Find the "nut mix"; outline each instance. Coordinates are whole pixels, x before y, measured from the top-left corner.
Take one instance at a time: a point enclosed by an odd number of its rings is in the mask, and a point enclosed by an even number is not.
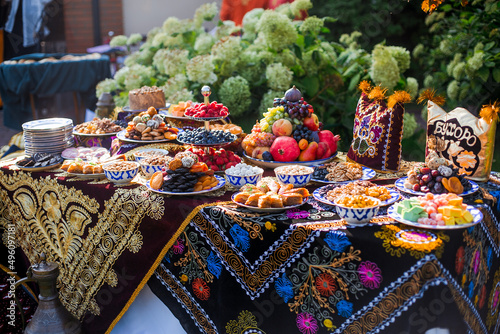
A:
[[[137,166],[136,163],[123,161],[118,161],[120,162],[115,162],[107,165],[103,168],[110,171],[124,171],[131,170],[137,168],[138,164]]]
[[[290,165],[288,166],[284,166],[276,168],[275,171],[280,174],[291,175],[305,175],[313,173],[310,167],[308,167],[297,165]]]
[[[174,159],[172,157],[164,156],[151,156],[147,158],[146,158],[140,162],[145,165],[156,165],[154,166],[161,165],[165,165],[169,163],[169,162]]]
[[[391,198],[390,192],[386,187],[380,186],[368,181],[355,181],[339,187],[337,187],[329,191],[326,196],[329,201],[333,202],[338,199],[345,196],[352,196],[365,195],[376,198],[381,199],[379,200],[384,201]]]
[[[337,204],[345,207],[354,208],[364,208],[373,207],[378,205],[378,202],[374,199],[367,196],[361,195],[357,195],[353,196],[346,196],[342,197],[335,202]]]
[[[340,162],[336,163],[327,164],[327,169],[328,173],[325,178],[330,181],[342,182],[345,181],[356,180],[361,178],[363,174],[362,166],[358,164],[354,163],[346,162]]]

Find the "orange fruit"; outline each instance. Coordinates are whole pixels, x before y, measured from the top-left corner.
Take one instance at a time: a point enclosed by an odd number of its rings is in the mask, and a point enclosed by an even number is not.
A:
[[[305,150],[308,146],[309,143],[308,142],[305,138],[302,138],[298,143],[300,150]]]

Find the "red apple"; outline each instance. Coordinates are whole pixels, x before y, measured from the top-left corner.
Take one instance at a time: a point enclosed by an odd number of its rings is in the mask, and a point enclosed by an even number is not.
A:
[[[318,149],[316,153],[316,159],[324,159],[329,157],[332,155],[331,152],[329,145],[325,142],[320,142],[318,145]]]
[[[313,113],[308,117],[305,118],[303,122],[304,126],[308,128],[309,130],[316,131],[319,129],[319,120],[316,114]]]
[[[270,148],[270,152],[274,160],[282,162],[295,161],[300,154],[300,149],[295,139],[291,137],[281,136],[276,138]]]
[[[318,132],[319,136],[320,142],[324,142],[327,143],[330,148],[331,153],[329,154],[334,154],[337,150],[337,143],[340,139],[340,138],[339,134],[334,136],[332,132],[328,130],[323,130]]]

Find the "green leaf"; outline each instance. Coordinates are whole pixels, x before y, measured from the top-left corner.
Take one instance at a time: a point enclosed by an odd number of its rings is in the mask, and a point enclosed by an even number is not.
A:
[[[361,77],[361,73],[357,73],[356,75],[351,78],[348,88],[348,91],[353,91],[357,86],[360,81]]]
[[[484,83],[485,82],[488,80],[489,74],[489,70],[488,68],[483,66],[484,67],[480,68],[477,72],[477,76],[478,75]]]
[[[332,32],[331,31],[330,29],[326,27],[322,27],[320,31],[320,32],[324,34],[328,34]]]
[[[305,47],[304,36],[299,34],[297,37],[296,42],[295,44],[300,47],[303,48]]]
[[[316,75],[315,77],[306,77],[302,80],[302,84],[304,87],[306,91],[307,96],[311,98],[315,96],[319,90],[320,84],[319,79]]]
[[[312,58],[314,62],[318,65],[320,64],[321,58],[321,57],[318,50],[314,50],[312,54]]]
[[[447,5],[444,5],[440,7],[442,11],[447,12],[448,12],[452,10],[452,6],[449,4],[445,4]]]
[[[495,68],[494,70],[493,68],[492,74],[493,78],[496,82],[500,83],[500,68]]]
[[[495,42],[493,41],[488,43],[487,43],[484,48],[484,51],[487,51],[491,49],[495,44]]]
[[[358,64],[356,63],[354,63],[346,69],[342,75],[344,77],[348,77],[352,76],[357,69],[358,69]]]
[[[297,58],[301,60],[302,60],[302,50],[300,46],[296,44],[293,45],[294,51],[294,52]]]

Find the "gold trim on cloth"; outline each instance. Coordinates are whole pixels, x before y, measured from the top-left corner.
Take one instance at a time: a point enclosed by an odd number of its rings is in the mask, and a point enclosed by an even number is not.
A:
[[[142,235],[139,228],[145,216],[158,220],[164,215],[164,197],[153,194],[144,197],[145,186],[132,189],[117,188],[111,198],[103,203],[103,207],[93,198],[84,194],[79,190],[60,184],[54,179],[49,177],[36,179],[21,171],[8,175],[0,172],[0,200],[0,223],[4,228],[8,224],[16,224],[16,238],[31,263],[36,262],[38,255],[44,252],[48,260],[59,264],[60,274],[58,281],[60,298],[65,307],[74,315],[81,320],[89,310],[94,315],[101,313],[95,298],[96,294],[105,283],[115,287],[117,283],[117,274],[112,268],[116,260],[126,250],[136,254],[143,246]]]
[[[152,275],[155,271],[165,256],[167,252],[171,247],[193,218],[202,209],[207,206],[215,205],[213,203],[206,203],[195,208],[186,218],[159,254],[155,261],[148,272],[138,286],[123,309],[111,324],[106,332],[106,334],[110,333],[114,327],[128,309],[139,293]]]

